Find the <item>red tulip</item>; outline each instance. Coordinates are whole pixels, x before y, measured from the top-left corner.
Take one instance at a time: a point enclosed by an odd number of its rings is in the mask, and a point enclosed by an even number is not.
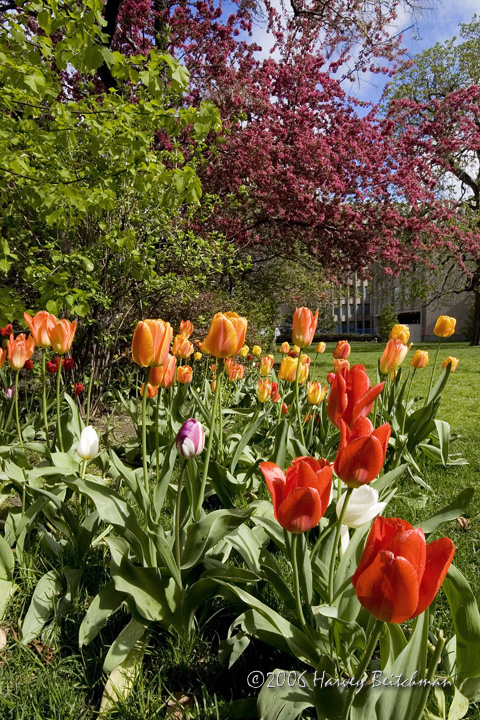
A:
[[[13,327],[11,323],[8,323],[4,328],[0,328],[0,335],[3,336],[9,337],[12,333],[13,331]]]
[[[362,364],[352,366],[349,370],[345,368],[332,378],[330,374],[327,379],[331,382],[331,389],[327,403],[327,414],[333,424],[340,429],[340,418],[351,428],[358,418],[367,416],[371,411],[375,399],[383,390],[384,382],[370,388],[370,380]]]
[[[62,368],[63,368],[68,371],[73,370],[75,364],[73,358],[63,358],[62,361]]]
[[[53,374],[57,373],[58,369],[58,362],[54,361],[47,361],[46,364],[46,368],[49,373]]]
[[[74,396],[78,396],[84,390],[84,386],[83,383],[75,383],[74,388]]]
[[[339,340],[333,354],[333,358],[338,359],[345,359],[349,357],[351,350],[350,344],[344,340]]]
[[[397,518],[377,517],[374,521],[358,566],[352,580],[359,601],[373,616],[382,621],[393,623],[401,623],[417,616],[429,607],[437,593],[447,573],[455,552],[455,546],[449,538],[443,537],[427,545],[421,528],[414,529],[408,522]]]
[[[259,464],[272,498],[275,517],[283,528],[294,533],[303,533],[317,525],[327,508],[329,502],[332,484],[332,465],[325,459],[316,460],[310,457],[303,456],[294,459],[285,474],[277,465],[271,462],[263,462]]]
[[[386,423],[374,430],[373,426],[368,418],[360,417],[355,423],[352,431],[341,418],[340,423],[341,438],[334,463],[335,474],[350,487],[354,488],[368,483],[375,479],[383,466],[391,432],[390,424]]]
[[[24,367],[25,370],[32,370],[33,368],[33,361],[30,359],[26,361]]]

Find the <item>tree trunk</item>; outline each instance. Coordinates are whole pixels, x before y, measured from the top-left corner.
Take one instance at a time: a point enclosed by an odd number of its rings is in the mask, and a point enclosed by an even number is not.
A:
[[[477,286],[475,290],[474,301],[473,328],[473,334],[472,339],[470,344],[473,346],[477,346],[480,345],[480,288],[477,282]]]

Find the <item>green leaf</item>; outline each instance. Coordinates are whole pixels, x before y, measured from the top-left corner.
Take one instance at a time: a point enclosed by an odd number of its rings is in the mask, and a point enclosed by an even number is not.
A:
[[[94,598],[89,607],[82,621],[79,631],[79,646],[87,645],[97,636],[99,631],[104,627],[109,617],[119,609],[125,597],[124,593],[117,591],[113,581],[109,581]]]
[[[63,586],[56,570],[51,570],[41,577],[37,584],[28,610],[22,625],[22,644],[28,644],[38,637],[49,618],[54,614],[58,596],[59,596],[62,590]]]
[[[433,533],[442,523],[453,520],[462,515],[474,497],[475,492],[474,488],[465,488],[446,506],[438,511],[431,517],[420,523],[418,527],[422,528],[425,534]]]
[[[110,647],[104,662],[103,671],[110,674],[116,667],[122,663],[138,641],[142,638],[149,625],[147,622],[140,622],[132,618],[128,624],[124,627]]]
[[[182,549],[182,568],[187,569],[194,567],[220,540],[228,539],[228,532],[234,530],[246,520],[251,514],[251,510],[244,511],[234,510],[220,510],[212,512],[197,522],[190,524],[187,529],[185,545]]]
[[[257,707],[259,720],[294,720],[302,715],[303,711],[314,706],[313,694],[310,685],[313,676],[307,677],[302,671],[282,670],[276,669],[267,673],[267,678],[258,696]],[[252,672],[252,682],[255,679]]]

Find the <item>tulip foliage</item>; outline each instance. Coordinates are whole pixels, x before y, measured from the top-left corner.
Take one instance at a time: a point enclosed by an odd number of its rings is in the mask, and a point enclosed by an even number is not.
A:
[[[157,628],[192,648],[200,638],[202,617],[215,612],[215,597],[228,604],[231,622],[220,639],[219,660],[231,668],[252,644],[269,645],[303,667],[295,690],[280,683],[282,669],[272,673],[280,685],[274,696],[265,682],[255,701],[259,718],[297,717],[308,707],[327,720],[421,718],[433,705],[432,684],[447,704],[454,693],[473,703],[478,700],[480,669],[475,658],[480,642],[480,615],[468,583],[452,563],[456,549],[449,537],[431,538],[445,520],[461,516],[474,491],[465,489],[448,506],[415,526],[391,514],[401,476],[418,482],[415,451],[435,459],[434,428],[441,437],[441,421],[431,419],[453,366],[451,357],[420,408],[417,398],[407,399],[417,364],[403,382],[399,368],[408,355],[406,329],[384,349],[389,362],[398,362],[397,373],[372,385],[363,365],[344,366],[329,376],[328,385],[312,381],[307,342],[314,340],[315,314],[301,307],[294,316],[291,341],[299,342],[298,357],[286,356],[279,364],[258,345],[251,356],[244,343],[248,320],[233,312],[215,313],[204,341],[194,337],[193,323],[183,322],[174,340],[174,327],[159,318],[140,320],[132,333],[132,366],[137,367],[136,386],[118,394],[119,404],[130,417],[136,435],[121,445],[100,436],[62,383],[74,358],[49,360],[57,377],[50,388],[45,372],[35,401],[19,403],[19,372],[25,372],[27,354],[34,358],[37,339],[43,363],[50,352],[70,353],[75,344],[76,323],[44,314],[26,318],[33,335],[8,338],[12,364],[0,369],[6,387],[14,375],[17,434],[11,430],[12,415],[3,418],[4,445],[0,445],[4,499],[17,492],[21,503],[9,512],[0,546],[0,588],[12,593],[18,578],[12,548],[19,560],[39,536],[47,565],[18,624],[20,643],[28,644],[68,617],[87,584],[86,572],[103,546],[107,562],[100,587],[84,611],[78,630],[78,645],[86,651],[114,626],[116,632],[103,656],[103,671],[109,676],[101,706],[104,714],[115,706],[114,684],[119,675],[131,679],[116,694],[127,694]],[[447,645],[435,622],[435,602],[444,592],[456,632]],[[356,349],[340,345],[331,364],[351,360]],[[200,358],[180,352],[185,342],[201,349]],[[392,675],[408,683],[394,690],[387,683]],[[445,432],[438,450],[449,460]],[[56,424],[49,413],[54,395],[57,407]],[[369,676],[383,679],[374,689],[366,683]],[[8,602],[1,601],[0,614],[8,612]],[[250,705],[240,717],[252,717]]]

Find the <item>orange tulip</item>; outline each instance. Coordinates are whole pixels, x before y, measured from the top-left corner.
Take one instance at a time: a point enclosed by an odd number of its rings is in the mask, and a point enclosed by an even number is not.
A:
[[[194,349],[192,344],[186,337],[179,333],[174,339],[171,352],[175,357],[179,358],[186,359],[192,354]]]
[[[227,358],[225,362],[225,371],[227,375],[228,375],[230,371],[236,363],[234,358],[232,357],[228,358]]]
[[[0,369],[2,368],[4,364],[7,357],[7,352],[5,349],[1,348],[0,349]]]
[[[411,360],[410,365],[417,369],[423,368],[427,366],[429,361],[429,356],[427,351],[417,350],[414,354]]]
[[[260,374],[265,377],[269,375],[273,367],[274,361],[274,355],[269,355],[265,356],[261,359],[260,366]]]
[[[334,358],[333,361],[334,368],[334,372],[335,374],[339,373],[342,369],[346,369],[349,370],[350,368],[350,364],[348,360],[346,359],[340,359]]]
[[[169,354],[164,364],[160,366],[155,366],[151,368],[149,378],[149,384],[155,387],[168,388],[173,387],[175,376],[176,358]]]
[[[70,322],[66,319],[62,319],[55,324],[52,328],[48,330],[51,346],[54,351],[59,354],[65,354],[70,350],[75,334],[77,325],[76,321]]]
[[[264,403],[269,399],[272,393],[272,382],[267,379],[263,380],[259,379],[257,385],[257,395],[259,402]]]
[[[35,349],[35,343],[33,338],[30,334],[27,339],[25,334],[23,333],[14,338],[13,333],[7,341],[7,352],[8,362],[11,368],[17,371],[23,368],[26,362],[32,355]]]
[[[290,350],[290,346],[288,342],[283,342],[280,348],[280,352],[283,354],[288,354]]]
[[[337,345],[333,353],[333,358],[338,359],[346,359],[350,355],[351,349],[350,344],[346,341],[342,340],[338,341]]]
[[[228,374],[229,380],[230,382],[234,382],[238,380],[243,379],[245,371],[245,366],[238,364],[234,364],[231,368]]]
[[[445,369],[445,367],[449,364],[451,364],[451,372],[454,373],[460,360],[454,357],[450,356],[446,358],[442,364],[442,368]]]
[[[244,344],[247,325],[247,319],[243,317],[239,317],[237,313],[231,312],[224,313],[216,313],[211,322],[209,330],[204,342],[204,346],[210,354],[217,358],[227,358],[231,356],[237,355]]]
[[[449,337],[454,334],[455,330],[456,323],[456,319],[452,317],[441,315],[437,320],[434,329],[434,334],[439,337],[444,338]]]
[[[190,337],[193,332],[194,328],[192,322],[188,320],[184,321],[182,320],[180,323],[180,335],[187,339]]]
[[[158,388],[148,383],[147,388],[147,398],[152,398],[158,395]],[[142,384],[140,392],[143,398],[145,383],[142,383]]]
[[[326,348],[326,343],[324,342],[320,342],[316,345],[315,350],[315,351],[317,354],[321,354],[325,352]]]
[[[410,331],[408,326],[400,324],[396,324],[392,329],[390,335],[390,339],[395,339],[399,340],[405,344],[407,343],[410,337]]]
[[[412,344],[408,346],[400,340],[390,339],[387,343],[380,360],[379,367],[381,373],[385,375],[390,373],[397,369],[402,362],[412,346]]]
[[[57,322],[56,316],[45,311],[40,311],[32,318],[28,313],[24,312],[24,318],[28,325],[36,345],[41,348],[45,348],[50,347],[51,343],[50,336]]]
[[[173,333],[171,324],[160,319],[148,319],[138,323],[135,329],[132,341],[132,357],[134,362],[143,367],[149,367],[160,366],[164,364],[169,353],[169,349]]]
[[[318,320],[318,309],[314,315],[312,311],[305,307],[296,308],[293,318],[292,335],[292,342],[300,348],[308,347],[312,343]]]
[[[323,389],[320,382],[310,382],[309,380],[307,388],[307,399],[309,404],[319,404],[323,401],[326,396],[328,389],[328,385],[324,385]]]
[[[189,365],[185,365],[177,368],[177,381],[182,384],[187,384],[191,382],[193,373],[192,367],[188,366]]]

